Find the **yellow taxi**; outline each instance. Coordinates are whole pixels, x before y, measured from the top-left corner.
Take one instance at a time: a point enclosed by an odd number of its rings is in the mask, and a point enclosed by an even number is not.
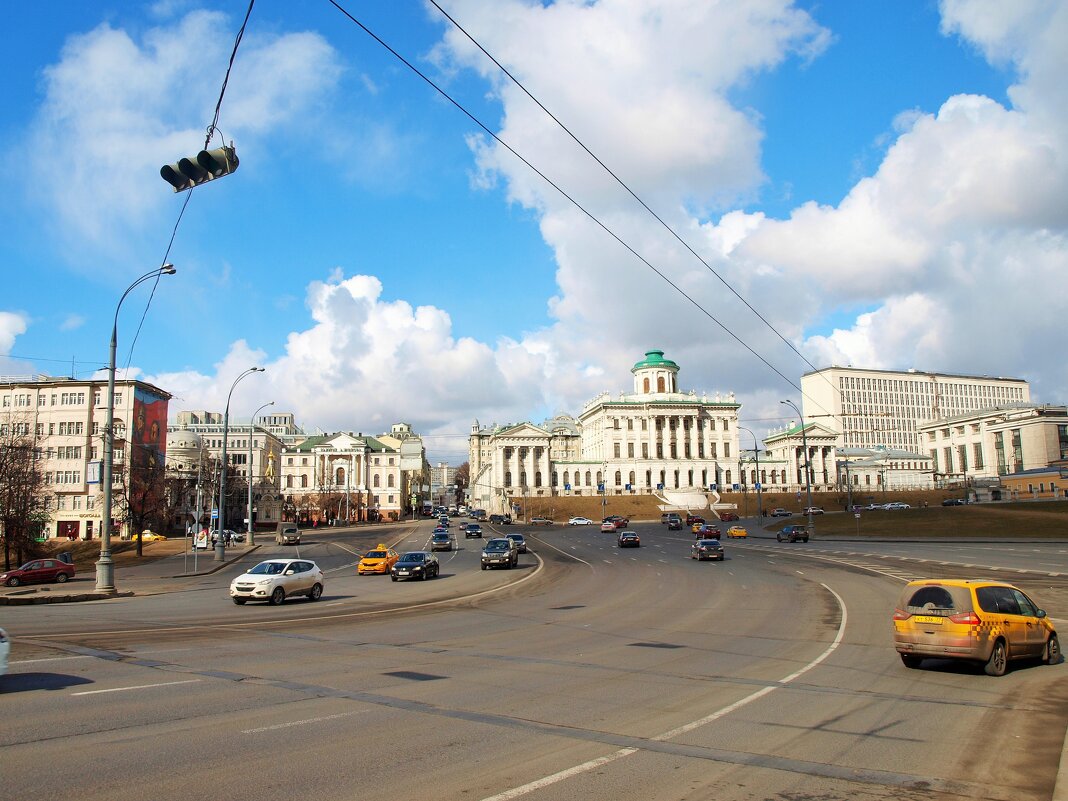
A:
[[[732,526],[727,529],[726,536],[729,538],[747,538],[747,530],[741,526]]]
[[[383,544],[378,544],[375,549],[367,551],[361,559],[357,569],[359,575],[370,574],[381,574],[388,575],[392,566],[399,558],[399,553]]]
[[[1058,664],[1062,658],[1057,633],[1046,612],[1018,588],[1003,582],[982,580],[933,579],[910,582],[903,590],[892,616],[894,645],[907,668],[919,668],[924,658],[967,660],[982,664],[988,676],[1003,676],[1010,661],[1037,657],[1047,664]]]
[[[161,534],[155,533],[147,529],[142,532],[141,537],[142,542],[146,543],[158,541],[166,541],[167,537]],[[136,540],[136,535],[132,538]]]

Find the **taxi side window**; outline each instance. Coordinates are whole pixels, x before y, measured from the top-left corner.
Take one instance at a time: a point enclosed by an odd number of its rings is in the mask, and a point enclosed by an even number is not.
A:
[[[1010,614],[1017,615],[1021,614],[1020,607],[1012,590],[1006,587],[996,587],[991,589],[993,590],[998,604],[998,611],[1004,614]]]
[[[925,609],[944,609],[951,610],[955,608],[953,597],[944,587],[923,587],[913,594],[908,603],[908,608]]]
[[[996,613],[1000,611],[994,587],[980,587],[976,589],[976,595],[980,608],[985,612],[992,613]]]
[[[1020,614],[1032,617],[1037,617],[1037,609],[1031,601],[1021,592],[1014,590],[1013,593],[1018,605]]]

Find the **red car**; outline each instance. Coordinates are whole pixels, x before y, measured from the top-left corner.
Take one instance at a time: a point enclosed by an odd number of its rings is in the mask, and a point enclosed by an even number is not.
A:
[[[720,520],[723,522],[729,522],[738,521],[739,517],[736,513],[732,512],[724,512],[720,514]]]
[[[704,518],[700,516],[696,515],[688,514],[686,518],[686,525],[691,527],[695,524],[702,524],[706,522]]]
[[[606,523],[613,523],[616,529],[617,530],[624,529],[629,523],[629,519],[619,515],[612,515],[605,518],[603,522]]]
[[[57,559],[38,559],[27,563],[20,568],[5,572],[0,575],[0,583],[13,588],[22,584],[53,582],[63,583],[74,577],[75,569],[72,564],[68,564]]]

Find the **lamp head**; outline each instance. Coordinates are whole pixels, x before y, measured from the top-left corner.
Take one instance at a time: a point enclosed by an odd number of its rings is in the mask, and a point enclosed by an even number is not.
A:
[[[163,274],[172,275],[176,273],[176,269],[172,264],[168,263],[163,265],[160,269],[160,273]]]

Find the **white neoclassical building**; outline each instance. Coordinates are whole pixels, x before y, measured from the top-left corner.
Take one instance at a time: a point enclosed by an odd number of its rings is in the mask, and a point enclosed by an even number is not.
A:
[[[597,495],[603,489],[608,495],[650,494],[658,490],[694,489],[707,490],[730,486],[738,476],[738,404],[732,394],[710,396],[678,388],[679,366],[658,350],[650,350],[631,370],[633,378],[631,392],[604,393],[587,402],[577,417],[561,414],[539,425],[529,422],[481,427],[476,420],[470,435],[471,503],[490,509],[501,496]]]

